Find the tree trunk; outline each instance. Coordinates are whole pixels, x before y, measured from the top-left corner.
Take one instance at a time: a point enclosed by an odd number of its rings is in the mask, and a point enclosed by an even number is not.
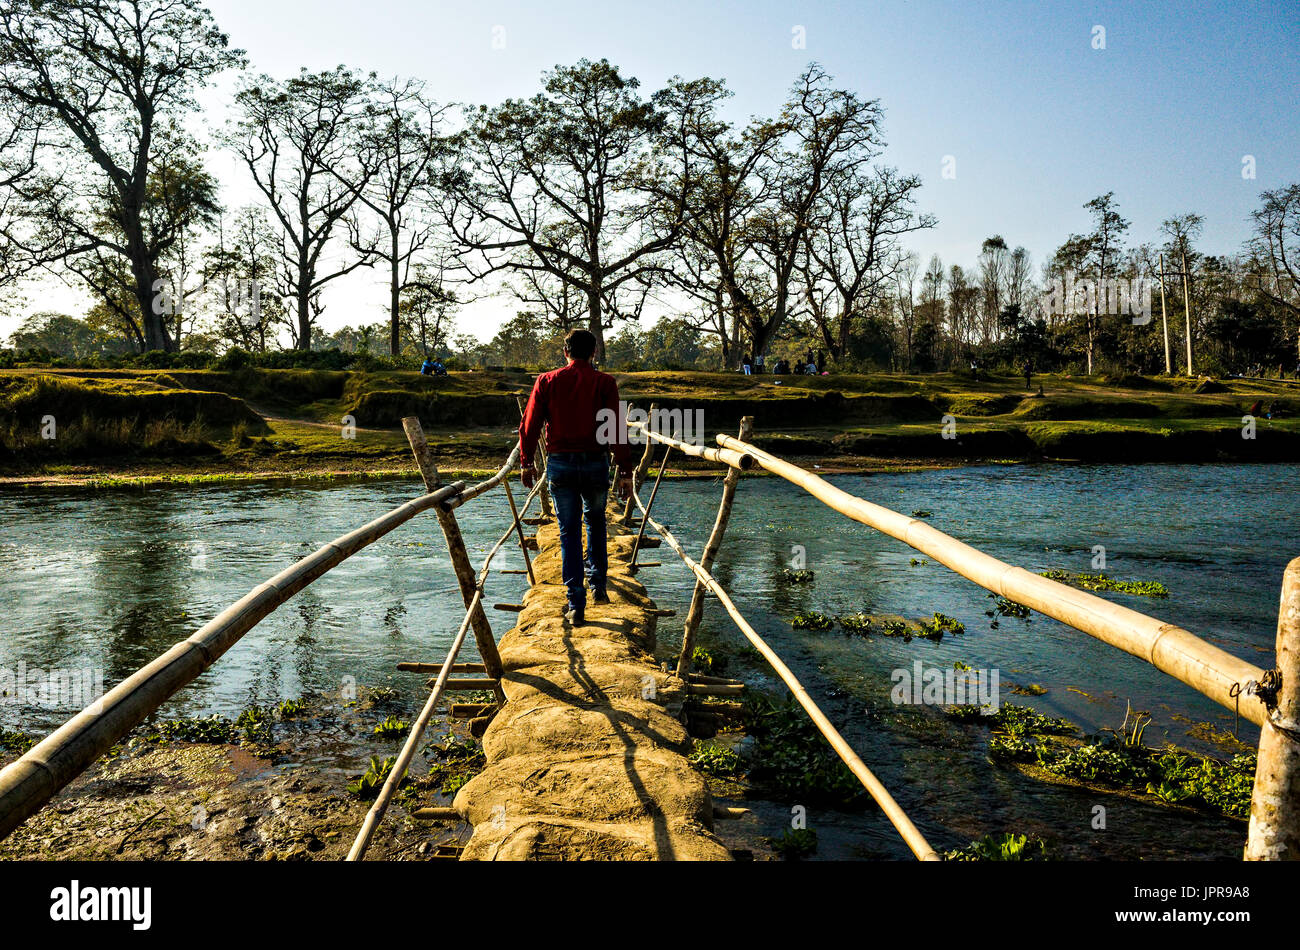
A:
[[[591,288],[588,292],[588,328],[595,337],[597,343],[594,358],[596,362],[603,363],[605,356],[600,285],[598,281],[593,280]]]
[[[400,297],[400,242],[398,227],[390,226],[391,243],[390,304],[391,325],[390,330],[390,354],[395,358],[400,355],[400,323],[399,319]]]

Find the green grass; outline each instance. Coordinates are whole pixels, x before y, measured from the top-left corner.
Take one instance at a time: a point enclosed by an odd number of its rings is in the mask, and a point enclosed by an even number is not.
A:
[[[242,369],[238,370],[0,370],[0,470],[14,474],[57,474],[55,467],[81,465],[75,475],[105,477],[259,471],[412,469],[400,418],[418,414],[442,467],[480,468],[503,457],[518,421],[517,395],[529,391],[533,376],[517,372],[460,373],[434,379],[415,372]],[[756,417],[756,445],[795,458],[943,461],[1056,459],[1098,461],[1300,460],[1300,386],[1278,381],[1189,381],[1163,378],[1037,377],[1047,395],[1027,393],[1019,377],[955,374],[916,376],[873,374],[820,377],[746,377],[738,373],[650,372],[617,374],[623,398],[643,408],[656,401],[662,409],[703,410],[706,433],[733,432],[743,414]],[[1242,439],[1241,417],[1257,399],[1280,412],[1275,420],[1258,419],[1255,439]],[[40,439],[40,421],[51,414],[57,421],[58,439]],[[355,419],[356,439],[342,438],[344,416]],[[943,419],[956,421],[956,439],[942,438]]]

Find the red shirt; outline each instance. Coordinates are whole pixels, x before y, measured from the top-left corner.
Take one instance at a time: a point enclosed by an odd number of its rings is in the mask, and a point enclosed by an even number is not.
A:
[[[622,417],[617,383],[611,375],[595,370],[587,360],[574,360],[565,367],[540,375],[535,382],[519,431],[522,461],[526,464],[534,458],[544,424],[546,428],[546,449],[548,454],[571,452],[606,452],[612,450],[621,474],[631,474],[632,466],[626,428]]]

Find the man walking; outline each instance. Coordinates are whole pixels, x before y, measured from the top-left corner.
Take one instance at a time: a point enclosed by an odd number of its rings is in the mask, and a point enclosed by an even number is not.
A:
[[[584,570],[595,603],[608,603],[607,580],[606,508],[609,485],[609,453],[612,449],[619,473],[619,497],[625,501],[632,489],[632,463],[620,412],[618,386],[613,377],[591,367],[597,342],[590,330],[576,329],[566,336],[564,350],[568,365],[537,377],[519,431],[523,485],[531,490],[536,476],[532,464],[542,429],[546,425],[547,479],[558,522],[562,559],[562,577],[567,590],[567,617],[575,626],[585,623],[586,592],[583,585]],[[583,554],[582,528],[585,521],[587,537],[586,558]],[[602,444],[601,436],[611,432],[615,434]]]

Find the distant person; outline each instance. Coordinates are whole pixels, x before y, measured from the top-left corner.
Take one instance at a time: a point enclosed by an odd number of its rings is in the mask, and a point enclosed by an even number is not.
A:
[[[746,352],[742,360],[742,371],[744,375],[753,375],[753,361],[751,356]]]
[[[434,371],[434,360],[427,356],[421,367],[420,374],[427,376],[433,375]]]
[[[1262,401],[1256,400],[1252,405],[1248,411],[1248,415],[1255,417],[1260,415],[1262,408]]]
[[[826,360],[826,355],[824,350],[819,349],[816,354],[816,359],[815,364],[817,374],[821,375],[824,371]]]
[[[1032,389],[1032,377],[1034,368],[1033,361],[1027,358],[1024,363],[1024,373],[1026,381],[1026,389],[1027,391]]]
[[[795,375],[803,375],[805,372],[805,363],[803,359],[800,359],[795,363],[793,371]]]
[[[754,357],[753,364],[754,374],[761,375],[764,371],[765,359],[762,353],[760,353]]]
[[[811,364],[815,365],[815,355],[813,350],[810,346],[806,353],[806,358],[804,361],[805,365]]]
[[[612,450],[619,474],[619,497],[625,501],[632,491],[632,466],[625,428],[614,424],[614,443],[602,444],[602,417],[609,412],[619,422],[619,391],[614,377],[596,370],[590,362],[597,345],[596,336],[587,329],[574,329],[565,338],[564,352],[568,365],[537,377],[519,428],[521,475],[524,486],[531,489],[536,478],[532,463],[542,431],[546,430],[547,480],[558,523],[562,565],[562,579],[567,591],[566,618],[575,626],[585,624],[586,592],[584,586],[584,570],[595,604],[608,604],[607,581],[608,571],[606,513],[610,473],[609,454]],[[584,559],[582,529],[586,525],[586,553]]]
[[[434,359],[432,363],[432,373],[436,376],[447,376],[448,372],[446,367],[440,359]]]
[[[806,375],[814,375],[814,376],[818,374],[817,366],[813,363],[810,362],[805,368]]]

